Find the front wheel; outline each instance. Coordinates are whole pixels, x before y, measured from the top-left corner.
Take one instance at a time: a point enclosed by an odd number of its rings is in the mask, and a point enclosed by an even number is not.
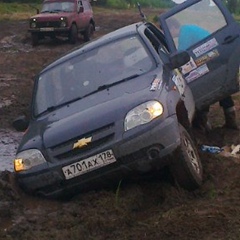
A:
[[[69,40],[71,44],[75,44],[77,41],[78,36],[78,32],[77,28],[75,24],[73,24],[70,30],[69,36]]]
[[[170,168],[176,181],[179,185],[181,187],[187,190],[192,191],[196,189],[201,186],[202,182],[203,176],[202,164],[199,156],[198,151],[194,143],[194,142],[187,131],[183,126],[179,125],[180,134],[181,140],[180,148],[176,150],[176,152]]]
[[[93,35],[94,31],[94,27],[92,23],[90,23],[87,28],[84,32],[83,35],[85,43],[86,42],[90,41]]]

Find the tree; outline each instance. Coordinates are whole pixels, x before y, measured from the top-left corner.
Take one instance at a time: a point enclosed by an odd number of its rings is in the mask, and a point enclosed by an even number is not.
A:
[[[231,13],[235,13],[239,12],[238,1],[239,0],[226,0],[226,5],[229,10]]]

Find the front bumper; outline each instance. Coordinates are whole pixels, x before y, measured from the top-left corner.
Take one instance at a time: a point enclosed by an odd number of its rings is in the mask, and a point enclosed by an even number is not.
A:
[[[109,183],[118,182],[125,177],[130,176],[136,173],[144,173],[159,169],[170,163],[171,158],[167,157],[180,145],[180,137],[179,133],[178,122],[175,115],[166,119],[160,124],[155,124],[154,127],[150,128],[146,131],[136,132],[134,135],[127,132],[120,141],[112,143],[109,149],[112,149],[115,157],[117,161],[113,163],[68,180],[66,180],[62,171],[62,167],[72,163],[47,163],[30,170],[16,173],[17,180],[22,188],[27,192],[34,193],[48,197],[55,198],[60,196],[67,195],[81,191],[89,190]],[[104,152],[106,149],[102,149]]]
[[[64,34],[69,33],[70,29],[71,28],[64,27],[66,28],[60,28],[50,27],[47,27],[43,28],[32,28],[28,29],[28,32],[32,33],[47,34],[45,35],[50,34]]]

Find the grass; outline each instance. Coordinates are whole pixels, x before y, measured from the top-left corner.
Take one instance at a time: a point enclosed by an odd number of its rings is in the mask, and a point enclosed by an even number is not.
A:
[[[41,9],[41,4],[13,3],[4,3],[0,2],[0,20],[23,20],[28,19],[32,16],[36,14],[36,8]],[[101,12],[109,10],[113,8],[99,7],[93,6],[94,13],[95,12]],[[240,22],[240,15],[236,15],[234,16],[237,21]],[[152,18],[148,17],[149,19],[153,19],[153,21],[157,20],[153,18],[156,16],[152,16],[150,17]]]
[[[36,8],[40,8],[42,6],[38,5],[28,4],[10,3],[0,3],[0,20],[22,20],[27,19],[31,16],[35,14],[36,14]]]
[[[1,3],[0,1],[0,20],[24,20],[28,19],[32,16],[36,14],[36,11],[37,7],[40,11],[41,9],[41,4],[34,4],[6,3]],[[96,13],[108,12],[112,12],[113,9],[111,8],[105,8],[101,7],[93,6],[93,11]]]

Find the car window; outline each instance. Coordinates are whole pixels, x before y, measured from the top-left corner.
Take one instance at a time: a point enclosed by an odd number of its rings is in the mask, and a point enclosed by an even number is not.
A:
[[[91,7],[89,2],[87,1],[83,1],[83,7],[85,11],[91,10]]]
[[[216,6],[214,2],[210,0],[204,0],[194,4],[187,8],[166,19],[167,24],[174,41],[176,48],[180,50],[185,50],[199,41],[202,40],[225,26],[227,24],[224,16],[217,6]]]
[[[133,76],[137,76],[148,72],[156,66],[154,59],[142,42],[137,36],[133,35],[128,37],[113,41],[89,51],[86,51],[69,60],[58,65],[40,75],[38,79],[35,102],[35,114],[37,115],[45,111],[51,107],[61,105],[77,98],[81,98],[97,90],[100,86],[107,85],[119,82],[123,79]]]
[[[80,0],[78,0],[77,3],[77,11],[79,12],[81,8],[82,7],[83,7],[82,1]]]
[[[74,4],[73,2],[69,2],[69,1],[64,2],[60,1],[62,2],[45,2],[43,5],[41,12],[45,12],[60,11],[74,11]]]
[[[160,58],[162,61],[164,63],[169,61],[169,53],[166,42],[164,36],[160,30],[155,27],[154,27],[151,25],[146,28],[145,32],[144,32],[146,36],[152,45],[153,47],[160,57]]]

